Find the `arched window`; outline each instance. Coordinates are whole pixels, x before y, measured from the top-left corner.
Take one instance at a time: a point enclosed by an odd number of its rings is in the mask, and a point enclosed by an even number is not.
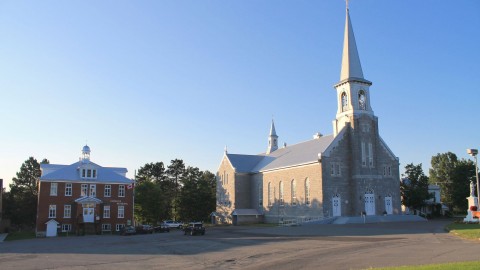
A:
[[[259,202],[259,206],[263,206],[263,186],[261,182],[258,186]]]
[[[279,186],[279,200],[280,206],[283,206],[284,204],[284,190],[283,181],[280,181]]]
[[[268,184],[268,205],[271,206],[272,206],[272,189],[270,181]]]
[[[308,178],[306,178],[305,181],[305,203],[306,205],[310,205],[310,182]]]
[[[344,92],[343,91],[341,95],[342,111],[346,111],[348,106],[348,98],[346,93]]]
[[[358,93],[358,97],[359,109],[362,110],[366,110],[366,97],[365,92],[364,90],[360,90]]]
[[[296,183],[294,179],[291,182],[291,203],[292,205],[296,205],[297,204],[296,199]]]

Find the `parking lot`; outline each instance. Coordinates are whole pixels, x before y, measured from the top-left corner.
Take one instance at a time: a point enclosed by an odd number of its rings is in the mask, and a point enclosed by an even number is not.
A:
[[[449,221],[430,221],[425,222],[331,225],[309,225],[294,227],[235,226],[221,227],[208,227],[205,236],[185,236],[181,230],[172,230],[168,233],[162,233],[127,236],[110,235],[32,239],[0,243],[0,269],[179,269],[332,269],[362,269],[374,267],[424,264],[463,261],[480,260],[480,242],[460,239],[442,230]]]

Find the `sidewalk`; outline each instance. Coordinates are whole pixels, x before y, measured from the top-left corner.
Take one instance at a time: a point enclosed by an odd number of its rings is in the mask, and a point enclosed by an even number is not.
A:
[[[0,234],[0,242],[3,242],[5,238],[6,238],[8,234],[7,233],[4,233]]]

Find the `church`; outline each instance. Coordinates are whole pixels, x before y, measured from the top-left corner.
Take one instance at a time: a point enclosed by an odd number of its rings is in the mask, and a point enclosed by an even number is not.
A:
[[[370,99],[370,87],[372,83],[364,78],[348,8],[347,6],[340,80],[334,85],[337,95],[337,112],[333,124],[333,134],[324,136],[317,132],[311,140],[281,147],[278,146],[278,136],[272,119],[266,152],[256,155],[236,154],[228,153],[226,149],[217,173],[217,199],[216,212],[212,215],[215,223],[239,224],[246,223],[275,223],[293,219],[299,222],[310,220],[319,220],[338,217],[393,215],[401,214],[400,180],[399,175],[399,160],[379,135],[378,118],[374,113]]]

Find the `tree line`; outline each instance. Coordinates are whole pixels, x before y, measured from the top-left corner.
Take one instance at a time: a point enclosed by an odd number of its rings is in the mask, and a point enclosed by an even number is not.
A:
[[[182,159],[174,159],[165,169],[164,162],[149,163],[139,168],[136,177],[134,193],[135,199],[134,213],[136,222],[154,224],[167,219],[171,219],[187,221],[208,221],[210,214],[215,211],[216,203],[216,184],[215,175],[208,171],[202,171],[196,167],[185,166]],[[30,157],[21,165],[20,170],[12,180],[9,191],[3,190],[3,218],[10,220],[11,227],[18,229],[31,229],[35,227],[36,219],[38,188],[38,181],[41,175],[40,164],[50,164],[46,158],[39,163],[34,157]]]
[[[401,187],[402,204],[410,208],[419,210],[426,205],[426,200],[431,199],[433,195],[428,193],[428,185],[433,183],[441,187],[441,202],[447,206],[452,212],[464,214],[469,206],[466,198],[470,196],[470,181],[476,183],[475,172],[475,165],[472,160],[462,159],[459,160],[455,154],[451,152],[446,153],[439,153],[431,158],[431,167],[429,170],[429,176],[425,175],[422,169],[422,164],[415,165],[412,163],[405,166],[405,172],[402,176],[406,181],[402,180],[400,187]]]

